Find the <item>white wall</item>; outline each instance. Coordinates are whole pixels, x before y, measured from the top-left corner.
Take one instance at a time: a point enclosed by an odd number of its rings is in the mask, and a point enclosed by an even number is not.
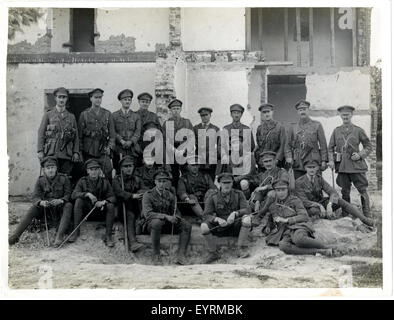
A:
[[[183,49],[187,51],[222,50],[245,50],[245,8],[182,8],[181,14],[182,20],[182,37]]]
[[[155,44],[160,43],[169,44],[169,8],[123,8],[121,9],[97,9],[97,17],[96,21],[97,25],[97,31],[101,34],[98,40],[103,41],[108,40],[112,36],[118,36],[123,33],[126,37],[132,37],[136,38],[135,43],[136,47],[136,51],[155,51]]]

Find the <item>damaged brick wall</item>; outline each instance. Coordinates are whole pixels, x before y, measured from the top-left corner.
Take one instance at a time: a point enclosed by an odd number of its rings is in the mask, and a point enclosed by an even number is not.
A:
[[[110,36],[108,40],[101,40],[95,39],[95,52],[104,53],[128,53],[135,52],[136,47],[135,44],[136,37],[126,37],[123,33],[121,35],[115,36]]]
[[[8,45],[8,54],[20,53],[33,54],[39,54],[50,53],[51,51],[51,40],[52,36],[51,31],[50,29],[47,29],[47,33],[42,36],[38,38],[34,44],[32,44],[24,40],[18,43],[12,45]]]
[[[371,80],[370,84],[371,90],[371,97],[370,101],[371,105],[371,134],[370,139],[372,146],[372,151],[368,157],[367,160],[369,164],[368,180],[369,184],[369,189],[374,190],[378,190],[378,182],[376,170],[377,158],[376,152],[377,134],[377,130],[378,114],[376,106],[376,96],[375,83],[373,78],[371,75]]]
[[[370,48],[371,26],[371,8],[357,8],[357,31],[358,53],[358,66],[368,66],[370,59]]]

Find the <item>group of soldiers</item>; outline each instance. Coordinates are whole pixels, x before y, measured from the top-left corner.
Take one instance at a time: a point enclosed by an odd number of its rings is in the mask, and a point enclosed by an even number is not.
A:
[[[268,103],[260,106],[261,122],[257,130],[255,142],[251,129],[240,122],[245,108],[236,103],[229,107],[233,122],[222,129],[233,135],[225,153],[221,153],[223,142],[219,136],[220,129],[210,121],[213,110],[207,107],[200,108],[201,123],[193,126],[189,119],[181,117],[182,101],[175,99],[168,104],[171,116],[162,126],[157,115],[147,110],[153,98],[148,92],[138,95],[139,110],[135,112],[130,109],[134,93],[129,89],[122,90],[117,96],[122,108],[112,113],[101,106],[104,90],[97,88],[88,93],[92,106],[82,112],[77,122],[74,115],[65,109],[70,92],[63,87],[53,90],[56,106],[45,113],[38,131],[38,156],[42,170],[35,186],[33,204],[8,240],[13,245],[33,220],[51,217],[58,225],[53,244],[56,248],[83,238],[83,223],[89,216],[105,220],[106,230],[104,241],[108,247],[114,247],[113,228],[115,218],[124,223],[126,249],[136,252],[143,250],[145,246],[137,241],[136,234],[150,234],[152,243],[152,263],[161,265],[160,240],[162,233],[179,234],[179,243],[176,264],[187,264],[186,254],[192,230],[191,219],[184,219],[187,215],[197,217],[205,240],[208,253],[205,262],[210,263],[220,258],[216,237],[227,236],[237,237],[237,255],[242,258],[249,256],[248,248],[250,231],[261,224],[268,245],[279,245],[280,250],[288,254],[312,254],[335,255],[336,248],[328,246],[315,238],[311,219],[334,219],[346,215],[358,218],[370,228],[374,225],[369,202],[366,158],[371,151],[371,144],[364,130],[351,122],[354,109],[351,105],[337,108],[343,124],[335,129],[327,146],[324,130],[321,123],[309,117],[310,102],[304,100],[297,102],[295,108],[299,116],[299,122],[287,132],[285,127],[273,119],[275,106]],[[196,146],[201,146],[199,131],[217,133],[213,147],[208,140],[203,151],[197,147],[197,155],[187,157],[186,164],[158,164],[154,156],[142,155],[147,144],[142,138],[147,130],[153,129],[166,134],[170,125],[175,134],[182,129],[189,129],[190,134],[196,136]],[[336,184],[341,188],[341,199],[334,187],[323,179],[322,174],[328,167],[337,172]],[[166,149],[179,156],[186,153],[180,147],[189,137],[185,136],[184,141],[167,141]],[[349,202],[352,182],[360,194],[362,210]],[[84,163],[84,176],[78,177],[73,169],[80,163]],[[240,161],[233,163],[232,152],[238,152]],[[213,153],[220,161],[213,163],[208,161]]]

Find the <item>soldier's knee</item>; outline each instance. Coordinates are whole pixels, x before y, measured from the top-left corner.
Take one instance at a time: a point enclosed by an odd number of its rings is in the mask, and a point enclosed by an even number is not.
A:
[[[151,222],[150,227],[151,225],[151,229],[157,230],[161,230],[162,226],[164,225],[164,221],[163,221],[159,219],[153,219]]]
[[[242,226],[245,227],[251,227],[252,223],[252,220],[250,216],[248,214],[246,217],[245,215],[242,219]]]
[[[181,225],[182,230],[189,232],[191,232],[192,227],[191,223],[187,222],[189,221],[182,220]]]
[[[74,208],[82,209],[84,205],[85,201],[83,199],[77,198],[79,199],[76,199]]]
[[[70,202],[66,202],[64,205],[64,210],[72,210],[72,203]]]
[[[107,212],[113,213],[115,212],[115,208],[114,204],[110,203],[107,203],[106,206]]]
[[[249,188],[249,182],[246,180],[244,179],[240,181],[240,187],[242,191],[248,190]]]
[[[312,207],[307,210],[307,211],[310,217],[315,217],[320,215],[320,209],[316,207]]]
[[[206,223],[202,223],[200,226],[201,231],[203,235],[207,235],[210,234],[210,230],[208,224]]]

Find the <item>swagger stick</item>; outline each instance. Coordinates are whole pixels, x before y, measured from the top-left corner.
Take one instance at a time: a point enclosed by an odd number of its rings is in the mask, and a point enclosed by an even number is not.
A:
[[[124,234],[125,239],[124,241],[126,254],[129,250],[128,238],[127,225],[127,219],[125,203],[126,202],[122,201],[123,216],[124,224]],[[120,167],[121,181],[121,185],[123,192],[124,190],[124,186],[123,173],[121,168]],[[120,158],[120,162],[121,161],[123,157],[121,153],[119,154]]]
[[[82,224],[85,220],[86,221],[89,216],[94,210],[96,208],[94,205],[93,207],[88,213],[82,220],[66,238],[59,246],[57,249],[60,249],[68,240],[78,229]]]

